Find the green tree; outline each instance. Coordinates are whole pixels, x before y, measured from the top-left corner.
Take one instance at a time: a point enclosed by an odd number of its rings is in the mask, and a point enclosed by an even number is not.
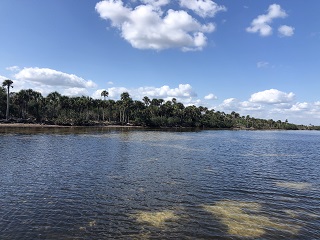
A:
[[[134,124],[137,125],[144,125],[144,124],[146,121],[146,114],[145,110],[146,108],[145,104],[141,101],[135,100],[132,105],[132,111],[131,116]]]
[[[104,107],[106,99],[106,96],[107,98],[109,94],[108,91],[104,90],[101,92],[101,95],[104,99],[103,105],[102,106],[103,110],[102,108],[103,116],[103,121],[105,121],[104,111]]]
[[[0,86],[0,118],[5,118],[6,106],[6,100],[7,96],[6,91],[4,87]]]
[[[184,109],[184,115],[183,119],[184,123],[187,127],[198,127],[201,125],[200,121],[201,117],[201,113],[200,109],[193,105],[191,106],[189,106]]]
[[[62,96],[61,94],[55,91],[50,93],[49,93],[46,98],[46,107],[50,118],[52,119],[57,117],[60,105],[60,100]]]
[[[12,83],[13,85],[13,81],[8,79],[6,80],[4,80],[2,86],[7,88],[7,101],[6,116],[6,120],[10,119],[9,118],[9,113],[10,97],[10,87],[12,87],[13,89]]]
[[[127,123],[129,122],[130,114],[130,108],[133,102],[133,101],[128,92],[123,92],[121,95],[121,99],[119,103],[120,110],[119,113],[120,114],[119,119],[122,124]]]
[[[21,118],[25,118],[26,108],[26,91],[24,90],[20,90],[19,92],[15,93],[12,99],[12,103],[18,108],[18,117]]]
[[[31,89],[27,89],[29,90],[21,90],[17,93],[14,94],[13,98],[13,102],[19,111],[18,110],[19,117],[25,119],[29,117],[33,117],[37,119],[37,121],[39,121],[41,117],[40,107],[42,106],[43,98],[40,92],[35,91]]]
[[[105,98],[103,99],[106,100],[106,96],[107,98],[109,94],[108,91],[104,90],[101,92],[101,96]]]
[[[143,99],[143,101],[146,107],[148,107],[150,105],[151,101],[149,98],[150,97],[145,96]]]

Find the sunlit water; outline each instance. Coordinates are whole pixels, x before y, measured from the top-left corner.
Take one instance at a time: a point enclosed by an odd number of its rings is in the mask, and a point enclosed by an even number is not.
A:
[[[320,239],[320,132],[302,131],[224,131],[170,132],[134,130],[94,129],[71,129],[25,130],[2,130],[0,137],[0,239],[140,239]]]

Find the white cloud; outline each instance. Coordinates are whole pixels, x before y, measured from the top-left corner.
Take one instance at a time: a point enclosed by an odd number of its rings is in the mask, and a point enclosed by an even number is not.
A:
[[[291,102],[294,98],[295,95],[292,92],[288,93],[282,92],[276,89],[269,89],[271,90],[267,90],[260,92],[259,92],[252,94],[250,99],[248,100],[251,102],[259,103],[274,104]]]
[[[247,101],[239,101],[238,99],[234,98],[227,98],[229,99],[225,99],[221,104],[216,107],[216,109],[220,111],[229,112],[234,111],[239,112],[245,115],[246,114],[249,112],[262,110],[263,109],[262,105]]]
[[[292,107],[288,110],[298,112],[300,111],[303,111],[309,109],[310,105],[309,103],[305,102],[302,103],[298,102],[296,104],[292,105]]]
[[[318,101],[314,103],[315,106],[320,107],[320,101]]]
[[[292,103],[288,103],[282,102],[284,103],[280,103],[274,104],[274,106],[276,109],[280,109],[282,111],[285,109],[290,109],[292,107]]]
[[[226,110],[234,109],[234,108],[238,109],[238,105],[239,101],[235,98],[227,98],[229,99],[225,99],[220,106],[221,109],[228,109]]]
[[[176,98],[180,98],[184,99],[189,98],[196,97],[197,95],[193,90],[190,84],[179,84],[178,88],[169,88],[171,87],[165,85],[159,88],[151,87],[142,87],[138,89],[138,92],[143,95],[141,96],[146,96],[154,98],[171,98],[175,97]]]
[[[225,6],[220,6],[214,2],[210,0],[180,0],[180,6],[184,7],[193,11],[200,16],[204,18],[207,17],[214,17],[216,13],[220,12],[221,11],[225,11],[227,10]]]
[[[161,87],[142,87],[130,89],[123,87],[113,87],[106,89],[109,93],[109,98],[114,99],[120,99],[120,95],[124,92],[128,92],[133,99],[138,100],[142,100],[144,96],[148,96],[151,99],[156,98],[160,98],[166,100],[172,100],[170,99],[175,98],[184,104],[188,105],[195,104],[199,104],[200,100],[195,99],[197,95],[192,88],[191,84],[179,84],[178,88],[170,88],[169,86],[165,85]],[[101,92],[105,89],[99,89],[91,96],[94,98],[101,98]]]
[[[288,17],[286,13],[283,9],[282,10],[280,5],[276,4],[273,4],[269,6],[267,14],[261,15],[260,15],[251,22],[251,26],[247,28],[247,32],[255,33],[259,32],[260,36],[268,36],[272,34],[272,27],[269,25],[272,23],[273,19],[279,18],[283,18]]]
[[[52,69],[46,68],[39,68],[24,68],[14,75],[14,83],[15,91],[18,91],[22,89],[26,89],[31,88],[36,91],[41,92],[44,96],[51,92],[56,91],[64,95],[73,96],[77,96],[86,95],[89,93],[88,89],[96,88],[96,84],[93,81],[84,79],[73,74],[66,73]]]
[[[261,61],[259,62],[257,62],[257,68],[267,68],[269,66],[269,62]]]
[[[24,69],[20,71],[14,76],[17,80],[21,80],[43,85],[66,87],[87,88],[94,87],[97,85],[96,84],[90,80],[88,81],[84,80],[84,79],[73,74],[69,74],[55,70],[47,68],[24,68]]]
[[[8,78],[0,75],[1,87],[2,85],[2,83],[3,81],[8,79]]]
[[[101,1],[97,3],[95,7],[96,11],[100,14],[100,17],[106,20],[111,20],[111,22],[112,26],[116,27],[120,27],[124,22],[128,20],[128,16],[130,15],[131,9],[128,8],[124,6],[122,1],[120,0],[112,0],[108,1]]]
[[[169,1],[143,1],[144,4],[139,5],[134,8],[125,6],[121,0],[104,0],[97,3],[95,8],[101,18],[110,21],[112,26],[119,29],[123,38],[131,44],[134,48],[143,49],[150,49],[159,50],[171,48],[179,48],[185,51],[203,50],[207,43],[207,38],[204,34],[213,32],[215,29],[214,23],[202,24],[185,11],[181,10],[176,10],[170,9],[163,13],[160,6],[166,5]]]
[[[18,71],[21,69],[17,66],[9,66],[11,67],[7,67],[6,70],[16,72],[14,71]]]
[[[84,96],[88,95],[88,90],[84,88],[80,88],[75,87],[71,88],[67,88],[62,90],[64,91],[60,92],[62,95],[71,96]]]
[[[204,99],[209,100],[213,100],[217,99],[217,96],[216,96],[212,93],[209,94],[204,97]]]
[[[257,104],[249,101],[242,101],[244,102],[240,102],[240,109],[243,111],[259,111],[263,109],[263,106],[261,104]]]
[[[294,33],[294,27],[289,26],[285,25],[280,26],[278,29],[278,33],[279,31],[280,36],[285,37],[289,37],[293,35]]]
[[[157,8],[159,8],[166,5],[170,3],[170,1],[168,0],[141,0],[141,2],[145,3],[143,4],[148,4],[153,6]]]

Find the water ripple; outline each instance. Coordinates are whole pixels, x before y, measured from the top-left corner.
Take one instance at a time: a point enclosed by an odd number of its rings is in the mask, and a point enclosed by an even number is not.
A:
[[[320,239],[320,212],[319,201],[320,171],[318,157],[320,153],[320,134],[312,132],[285,132],[215,131],[192,132],[124,131],[93,129],[76,132],[59,130],[47,132],[43,131],[33,134],[29,132],[0,134],[0,229],[0,239],[132,239],[267,239]]]

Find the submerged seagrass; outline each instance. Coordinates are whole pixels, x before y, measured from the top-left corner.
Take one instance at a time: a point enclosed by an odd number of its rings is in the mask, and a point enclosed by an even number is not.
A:
[[[286,223],[281,223],[280,219],[272,218],[268,216],[261,212],[262,205],[258,203],[248,202],[235,201],[223,200],[225,201],[220,201],[213,205],[203,205],[204,209],[218,217],[222,223],[228,227],[228,232],[229,234],[241,237],[247,237],[254,238],[263,236],[266,232],[270,228],[274,229],[278,231],[286,231],[296,235],[301,227]]]
[[[310,188],[311,186],[311,184],[310,183],[302,182],[275,182],[276,186],[290,189],[301,190],[305,190]]]
[[[165,210],[163,211],[153,212],[149,212],[141,211],[137,213],[135,217],[136,217],[137,221],[141,223],[146,223],[152,225],[156,227],[164,227],[166,222],[169,221],[173,221],[178,219],[178,216],[174,214],[174,212],[169,210]]]

